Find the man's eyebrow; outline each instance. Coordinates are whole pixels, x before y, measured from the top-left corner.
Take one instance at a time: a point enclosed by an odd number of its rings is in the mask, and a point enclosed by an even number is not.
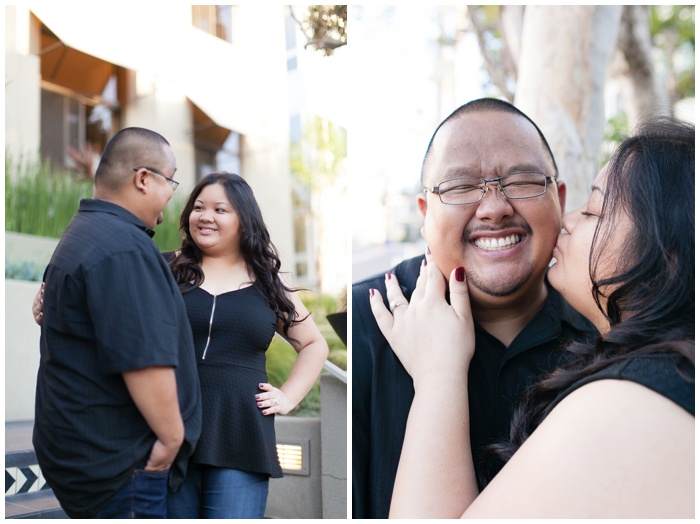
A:
[[[447,181],[458,178],[483,178],[481,172],[481,168],[476,168],[464,166],[460,166],[458,167],[452,167],[440,173],[440,181]],[[532,172],[545,173],[546,171],[545,166],[539,163],[523,163],[509,166],[507,169],[502,172],[504,176],[515,173],[524,172]]]

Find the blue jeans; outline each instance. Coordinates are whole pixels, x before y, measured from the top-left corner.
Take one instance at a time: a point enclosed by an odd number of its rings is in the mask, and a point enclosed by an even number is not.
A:
[[[168,518],[181,519],[218,519],[263,518],[267,500],[269,481],[269,476],[230,469],[196,465],[191,464],[185,481],[176,493],[168,492]]]
[[[125,484],[107,503],[100,511],[96,518],[117,519],[167,518],[167,506],[166,502],[168,490],[168,483],[169,469],[161,472],[151,471],[145,471],[142,466],[133,471],[131,476]]]

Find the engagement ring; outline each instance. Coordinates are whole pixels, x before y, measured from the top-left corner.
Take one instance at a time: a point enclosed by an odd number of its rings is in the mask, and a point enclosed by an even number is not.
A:
[[[390,304],[390,311],[392,312],[399,306],[403,305],[407,305],[406,303],[402,302],[396,302],[392,301]]]

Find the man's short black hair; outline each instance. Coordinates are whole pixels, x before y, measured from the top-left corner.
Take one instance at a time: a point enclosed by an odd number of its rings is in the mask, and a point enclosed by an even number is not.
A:
[[[159,133],[141,127],[130,127],[118,131],[109,141],[104,150],[95,174],[95,180],[96,184],[118,187],[123,181],[123,177],[119,171],[123,169],[126,174],[131,174],[131,168],[136,167],[129,164],[135,155],[140,151],[151,149],[159,152],[163,146],[170,146],[169,142]]]
[[[431,138],[424,157],[421,170],[421,184],[423,183],[424,171],[427,160],[435,137],[440,128],[448,121],[464,114],[476,112],[502,112],[509,113],[521,116],[531,123],[535,128],[540,137],[542,142],[550,156],[554,167],[555,175],[558,176],[558,168],[552,152],[543,134],[537,125],[528,116],[511,104],[505,101],[494,98],[481,98],[466,103],[456,109],[440,123],[434,132]]]

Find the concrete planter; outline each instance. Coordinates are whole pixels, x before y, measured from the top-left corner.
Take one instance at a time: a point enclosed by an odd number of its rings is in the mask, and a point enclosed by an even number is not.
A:
[[[40,328],[34,321],[31,310],[32,303],[40,284],[36,282],[32,282],[13,280],[5,280],[5,415],[5,421],[34,420],[34,403],[37,371],[39,366],[39,350]]]

